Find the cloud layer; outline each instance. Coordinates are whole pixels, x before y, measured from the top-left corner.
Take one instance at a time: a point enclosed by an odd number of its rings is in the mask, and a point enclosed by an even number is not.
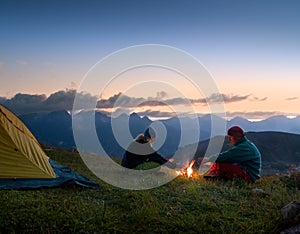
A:
[[[285,101],[290,101],[297,100],[299,98],[297,97],[290,97],[285,99],[287,100]]]
[[[264,101],[268,98],[257,98],[252,95],[214,94],[206,98],[196,99],[188,99],[180,97],[176,98],[168,98],[169,96],[165,91],[158,92],[152,97],[145,98],[137,97],[131,97],[124,95],[121,93],[116,94],[106,99],[100,99],[87,93],[76,93],[76,90],[68,89],[67,90],[55,92],[48,97],[46,95],[16,94],[13,98],[9,99],[0,96],[0,104],[3,104],[18,115],[37,112],[47,112],[61,110],[72,110],[75,96],[77,94],[77,100],[79,104],[79,108],[86,106],[87,103],[97,104],[97,108],[101,111],[107,114],[109,113],[111,108],[115,107],[116,111],[120,110],[124,113],[130,113],[130,108],[140,107],[144,107],[144,110],[138,113],[139,115],[160,118],[175,117],[179,113],[174,113],[157,109],[153,110],[152,107],[162,107],[168,105],[178,105],[197,104],[204,105],[222,102],[227,103],[239,102],[247,100],[250,101],[257,101],[259,102]],[[277,112],[268,112],[260,111],[258,112],[228,112],[227,117],[232,118],[238,116],[250,119],[262,119],[273,115],[284,114]],[[188,115],[188,113],[180,113],[182,114]]]
[[[178,105],[201,104],[205,105],[216,103],[222,103],[220,102],[229,103],[243,101],[251,98],[251,95],[235,95],[217,94],[213,94],[207,98],[195,99],[189,99],[180,97],[176,98],[168,99],[163,99],[169,96],[164,92],[158,92],[156,97],[140,98],[131,97],[124,95],[121,93],[116,94],[112,96],[107,99],[103,99],[99,100],[97,104],[97,108],[103,109],[116,107],[127,108],[135,107],[150,106],[155,106]],[[267,98],[260,99],[255,101],[263,101]]]
[[[14,97],[10,99],[6,99],[5,97],[0,97],[0,104],[4,105],[18,115],[22,114],[26,114],[36,112],[42,112],[46,111],[47,112],[51,111],[64,110],[68,110],[66,111],[72,110],[73,106],[74,99],[76,94],[76,90],[68,90],[63,91],[59,91],[52,94],[48,97],[45,95],[35,95],[18,93]],[[91,96],[90,94],[85,94],[83,93],[79,95],[83,102],[92,101],[96,102],[96,97]]]

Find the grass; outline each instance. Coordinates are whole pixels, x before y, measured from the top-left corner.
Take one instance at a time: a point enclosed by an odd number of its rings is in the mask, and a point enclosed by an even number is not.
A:
[[[213,182],[205,180],[196,174],[191,179],[179,177],[167,184],[155,189],[140,191],[123,190],[104,183],[96,177],[85,167],[77,153],[63,150],[54,150],[46,153],[53,159],[74,169],[100,184],[100,190],[78,188],[52,189],[45,189],[25,191],[0,191],[0,233],[242,233],[278,233],[283,229],[295,223],[283,219],[280,210],[283,206],[300,197],[299,184],[286,177],[264,177],[255,184],[250,185],[240,181],[219,181]],[[252,193],[255,188],[262,189],[267,192],[268,196],[258,193]]]

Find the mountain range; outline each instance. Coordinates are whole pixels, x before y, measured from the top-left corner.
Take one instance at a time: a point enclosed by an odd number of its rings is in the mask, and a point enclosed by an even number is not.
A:
[[[283,169],[288,164],[300,162],[300,149],[299,145],[300,139],[300,116],[292,119],[281,116],[275,116],[268,119],[256,122],[252,122],[242,118],[236,118],[226,121],[216,116],[208,115],[204,115],[193,121],[187,117],[181,119],[176,117],[164,120],[154,122],[147,117],[142,117],[134,113],[128,116],[124,114],[115,118],[106,115],[100,112],[96,112],[94,118],[96,124],[90,123],[87,121],[94,112],[80,112],[74,116],[79,124],[78,130],[85,142],[80,150],[93,152],[93,147],[90,142],[89,133],[95,128],[100,142],[107,155],[114,157],[122,157],[125,147],[120,146],[117,139],[124,129],[128,127],[133,139],[139,134],[144,132],[147,127],[152,124],[159,123],[158,130],[165,130],[165,140],[158,150],[158,152],[166,157],[170,156],[179,150],[186,153],[190,147],[197,145],[197,150],[194,157],[204,155],[209,139],[214,140],[218,138],[219,132],[215,132],[211,135],[212,119],[216,125],[221,125],[225,123],[227,128],[234,125],[239,125],[247,132],[247,136],[256,144],[262,153],[263,162],[272,162],[272,168]],[[35,113],[18,116],[33,133],[41,144],[62,148],[76,148],[72,127],[72,116],[66,111],[57,111],[46,113]],[[199,124],[200,128],[198,139],[199,140],[195,141],[195,122]],[[114,134],[112,127],[121,127],[121,130]],[[226,138],[223,149],[229,146]],[[186,136],[181,140],[181,135]],[[267,163],[267,168],[271,163]]]

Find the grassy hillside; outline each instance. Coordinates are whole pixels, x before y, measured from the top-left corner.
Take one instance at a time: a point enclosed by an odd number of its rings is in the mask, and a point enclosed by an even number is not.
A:
[[[242,233],[276,233],[294,223],[282,219],[280,210],[283,206],[292,201],[300,198],[299,184],[285,177],[265,177],[255,184],[249,185],[239,181],[228,182],[220,181],[215,182],[207,181],[195,174],[193,179],[179,177],[164,186],[150,190],[142,191],[132,191],[119,189],[106,184],[99,179],[93,176],[83,164],[78,154],[70,151],[54,150],[46,153],[51,157],[61,163],[67,165],[102,185],[100,190],[76,188],[56,189],[45,189],[29,191],[0,191],[0,233],[112,233]],[[262,189],[271,195],[267,196],[251,191],[256,188]]]

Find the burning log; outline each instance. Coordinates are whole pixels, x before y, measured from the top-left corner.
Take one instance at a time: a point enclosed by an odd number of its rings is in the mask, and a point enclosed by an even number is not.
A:
[[[189,178],[193,176],[193,168],[192,168],[195,162],[195,160],[192,160],[191,162],[186,168],[179,171],[176,171],[177,176],[184,176]]]

